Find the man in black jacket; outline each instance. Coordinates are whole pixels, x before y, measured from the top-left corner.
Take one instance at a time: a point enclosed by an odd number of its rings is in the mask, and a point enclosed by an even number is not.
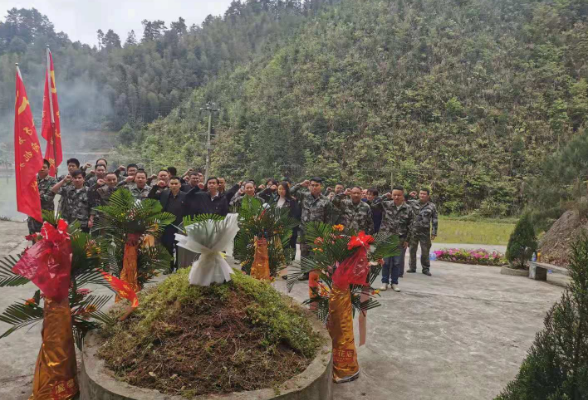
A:
[[[206,191],[200,190],[200,188],[196,187],[192,189],[186,194],[188,206],[187,204],[188,215],[215,214],[223,216],[227,216],[229,209],[229,201],[239,189],[239,184],[235,185],[229,190],[222,194],[219,191],[219,183],[217,177],[209,177],[206,183]]]
[[[157,186],[154,186],[149,195],[150,198],[158,199],[160,202],[164,211],[171,213],[176,217],[174,223],[166,227],[160,241],[172,256],[174,256],[174,249],[177,250],[175,237],[175,233],[179,230],[175,227],[181,224],[185,215],[187,215],[187,203],[186,198],[187,194],[181,191],[181,185],[180,178],[176,177],[172,177],[169,182],[169,189],[164,189],[158,193],[157,190]],[[175,269],[177,265],[176,261],[172,261],[171,270]]]
[[[202,183],[202,188],[200,188],[198,174],[195,172],[191,172],[188,176],[187,183],[182,184],[181,190],[186,193],[195,188],[199,188],[201,189],[205,187]]]

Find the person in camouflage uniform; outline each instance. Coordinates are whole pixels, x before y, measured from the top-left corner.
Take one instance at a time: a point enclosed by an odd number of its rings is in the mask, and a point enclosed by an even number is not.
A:
[[[429,254],[431,246],[431,240],[435,239],[437,235],[438,225],[438,219],[436,207],[430,200],[430,193],[428,189],[421,189],[419,193],[419,200],[408,200],[411,206],[415,215],[415,220],[412,228],[412,232],[410,244],[410,252],[409,273],[416,273],[416,256],[419,244],[420,242],[421,250],[421,259],[422,273],[431,277]]]
[[[96,185],[99,179],[100,180],[104,180],[106,176],[107,172],[106,167],[104,164],[97,164],[95,167],[94,171],[90,177],[86,175],[85,185],[90,188]]]
[[[344,226],[346,230],[356,232],[364,231],[366,234],[370,235],[374,233],[374,224],[371,207],[365,202],[361,201],[362,191],[357,185],[350,190],[343,193],[336,194],[332,201],[334,208],[340,211],[340,218],[339,222]],[[349,194],[350,198],[346,198]]]
[[[57,182],[55,178],[48,175],[49,174],[50,164],[48,160],[44,160],[42,169],[37,173],[37,182],[41,203],[41,207],[43,211],[54,211],[54,198],[55,194],[50,190]],[[27,224],[29,230],[29,234],[40,232],[42,227],[42,222],[40,222],[31,217],[28,217]]]
[[[243,204],[250,204],[253,199],[257,199],[262,204],[266,202],[262,197],[256,195],[255,190],[255,183],[252,181],[247,181],[244,186],[244,193],[241,195],[237,195],[233,197],[229,204],[232,210],[237,213],[240,211]]]
[[[89,188],[84,185],[84,179],[81,170],[76,170],[59,182],[51,189],[53,193],[61,195],[68,213],[64,219],[71,225],[76,220],[80,222],[81,227],[84,232],[89,232],[89,229],[92,228],[92,221],[89,220],[91,206],[91,202]],[[70,186],[66,184],[71,183]]]
[[[399,247],[400,255],[385,259],[382,272],[382,285],[381,290],[387,290],[389,283],[394,291],[401,291],[398,287],[398,279],[402,274],[406,249],[410,240],[411,234],[411,225],[413,224],[414,216],[412,207],[404,201],[404,188],[397,186],[393,188],[390,201],[389,194],[374,202],[372,207],[383,211],[383,216],[380,231],[387,235],[396,235],[400,238]]]
[[[67,165],[68,173],[57,178],[57,182],[64,180],[68,175],[70,176],[73,171],[79,170],[80,166],[79,160],[75,158],[71,158],[67,160]],[[67,207],[67,203],[64,198],[60,198],[59,202],[58,209],[60,215],[63,219],[67,220],[67,214],[68,212]],[[64,185],[71,186],[72,184],[71,180]]]
[[[138,200],[142,200],[148,198],[151,187],[147,183],[147,173],[143,170],[138,170],[133,177],[133,182],[126,185],[122,185],[122,187],[126,187],[131,193],[134,198]],[[118,187],[121,187],[120,182]]]
[[[301,253],[302,257],[309,257],[311,254],[311,247],[306,243],[304,235],[306,225],[311,222],[316,222],[331,223],[333,212],[333,206],[330,200],[322,194],[322,179],[318,178],[313,178],[293,186],[291,190],[292,195],[296,197],[299,202],[302,211],[301,216],[301,223],[300,227],[301,233]],[[306,275],[301,279],[308,279],[308,275]],[[310,188],[309,192],[304,189]]]
[[[117,189],[118,178],[114,172],[106,173],[105,179],[99,179],[96,184],[89,189],[91,208],[89,220],[89,225],[96,226],[99,218],[99,214],[95,207],[107,205],[111,196]]]
[[[327,197],[332,201],[339,195],[343,195],[346,191],[344,185],[338,182],[335,186],[334,191],[330,191],[331,187],[327,189]],[[336,206],[332,209],[332,216],[331,220],[333,225],[341,224],[345,225],[343,221],[343,216],[344,210]]]

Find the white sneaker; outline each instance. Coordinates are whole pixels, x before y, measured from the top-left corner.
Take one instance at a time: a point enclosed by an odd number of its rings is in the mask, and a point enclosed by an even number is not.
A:
[[[400,292],[400,289],[397,284],[392,284],[391,286],[392,290],[396,292]]]
[[[383,284],[380,288],[379,290],[382,291],[386,291],[388,289],[389,285],[387,284]]]

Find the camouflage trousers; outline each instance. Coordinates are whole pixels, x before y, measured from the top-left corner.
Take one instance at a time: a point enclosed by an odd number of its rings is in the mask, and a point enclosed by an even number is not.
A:
[[[302,236],[300,244],[301,254],[301,258],[307,258],[312,255],[312,250],[311,246],[307,244],[304,240],[304,236],[303,238]]]
[[[27,221],[28,231],[29,229],[29,234],[38,233],[40,232],[42,227],[43,223],[38,221],[31,217],[28,217]]]
[[[410,256],[409,267],[411,271],[416,271],[416,261],[417,251],[420,243],[421,249],[421,264],[423,272],[430,270],[430,263],[429,256],[431,245],[430,232],[417,232],[412,235],[409,246],[410,246]]]

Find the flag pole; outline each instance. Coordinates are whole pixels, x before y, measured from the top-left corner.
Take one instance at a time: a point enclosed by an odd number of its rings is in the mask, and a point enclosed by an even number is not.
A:
[[[46,54],[46,77],[48,84],[49,93],[48,93],[50,109],[51,119],[51,124],[53,132],[53,143],[54,159],[56,159],[56,149],[55,140],[56,136],[55,127],[55,123],[53,106],[52,97],[52,84],[53,82],[51,78],[50,67],[50,50],[49,45],[47,45]],[[58,178],[58,168],[54,162],[55,168],[55,177]]]

